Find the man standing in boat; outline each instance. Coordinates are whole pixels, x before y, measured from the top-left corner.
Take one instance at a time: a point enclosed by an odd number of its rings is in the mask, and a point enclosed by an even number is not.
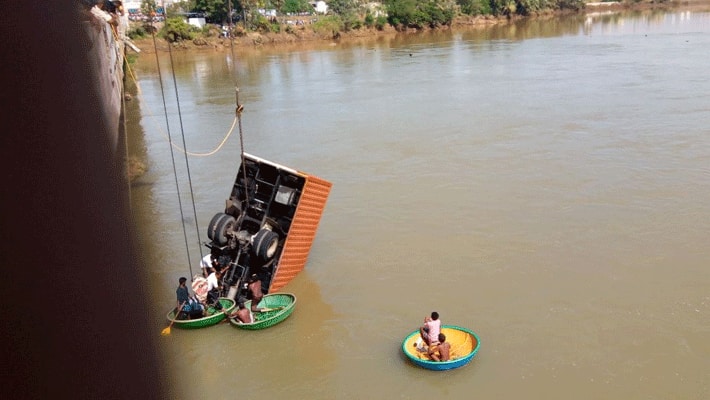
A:
[[[200,262],[200,266],[202,270],[202,273],[203,277],[207,278],[209,273],[207,268],[215,268],[218,264],[217,259],[213,257],[211,253],[209,253],[202,258]]]
[[[202,317],[203,313],[203,307],[200,303],[190,296],[186,284],[187,279],[184,276],[179,279],[179,285],[176,290],[177,302],[177,309],[192,318],[198,317],[196,318]],[[175,318],[179,317],[179,311],[177,317]]]
[[[257,274],[252,274],[248,281],[248,286],[249,296],[251,299],[251,312],[262,312],[262,309],[258,308],[258,303],[262,300],[263,296],[261,280],[259,278]]]
[[[214,305],[216,310],[221,310],[222,306],[218,300],[220,296],[220,286],[218,277],[217,272],[212,266],[205,268],[205,270],[208,274],[207,279],[207,294],[206,301],[207,305]]]

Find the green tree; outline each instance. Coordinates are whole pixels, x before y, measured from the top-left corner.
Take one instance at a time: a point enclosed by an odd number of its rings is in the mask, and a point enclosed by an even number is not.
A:
[[[172,18],[168,18],[161,33],[163,37],[170,42],[176,42],[184,40],[190,40],[194,38],[194,33],[195,27],[190,25],[181,17],[174,17]]]
[[[146,16],[152,16],[157,10],[157,5],[155,0],[142,0],[141,3],[140,9],[142,14]]]
[[[331,0],[327,2],[329,10],[338,15],[345,16],[350,15],[355,13],[358,7],[354,0]]]
[[[258,22],[258,18],[260,15],[257,10],[261,8],[263,2],[259,0],[239,0],[239,8],[240,12],[244,19],[245,28],[254,28]]]
[[[515,0],[491,0],[491,10],[494,15],[504,15],[509,16],[517,14],[517,6]]]
[[[377,17],[375,21],[375,25],[376,29],[381,30],[383,30],[388,23],[387,21],[387,17],[381,15]]]
[[[391,25],[399,28],[408,27],[422,28],[426,26],[433,27],[444,25],[449,25],[452,21],[455,14],[453,2],[446,1],[424,0],[386,0],[384,3],[387,8],[388,16],[388,20]]]
[[[226,23],[229,19],[229,3],[224,0],[195,0],[195,7],[192,11],[204,12],[209,20],[216,23]],[[238,15],[241,13],[242,9],[241,5],[242,1],[238,0],[230,0],[233,14]]]
[[[329,36],[334,38],[338,37],[340,33],[344,28],[344,24],[339,15],[332,16],[327,16],[322,18],[318,18],[318,21],[313,24],[313,28],[314,32],[324,36]]]
[[[365,26],[369,27],[367,28],[372,28],[375,24],[375,19],[373,15],[368,11],[365,16],[364,21]]]
[[[571,10],[578,11],[582,10],[585,6],[585,1],[583,0],[557,0],[556,3],[557,7],[561,9],[566,9]],[[666,1],[661,1],[664,2]]]
[[[273,9],[278,10],[282,10],[286,1],[282,0],[272,0],[268,1],[268,6]]]
[[[386,0],[384,3],[387,9],[388,21],[392,26],[397,27],[409,25],[409,22],[414,20],[416,11],[416,0]]]
[[[196,4],[196,0],[181,0],[183,1],[176,2],[173,4],[179,7],[183,12],[186,12],[195,10]]]
[[[457,0],[456,2],[460,7],[462,13],[470,15],[488,15],[492,13],[490,1],[486,0]]]
[[[452,21],[454,16],[454,12],[452,8],[446,6],[440,2],[431,0],[419,6],[423,16],[423,22],[427,24],[432,28],[444,25],[449,25]]]
[[[313,7],[309,4],[308,0],[284,0],[283,4],[279,10],[284,14],[289,13],[295,13],[308,12],[313,11]]]
[[[548,6],[545,0],[516,0],[516,4],[517,8],[519,14],[524,15],[530,15],[543,9],[547,8]]]

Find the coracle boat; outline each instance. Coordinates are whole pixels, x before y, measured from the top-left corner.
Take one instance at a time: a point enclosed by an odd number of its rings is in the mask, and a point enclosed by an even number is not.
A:
[[[283,321],[291,315],[294,310],[297,296],[287,293],[266,294],[259,303],[257,307],[269,309],[269,311],[259,312],[253,313],[254,318],[254,322],[250,323],[243,323],[235,319],[230,319],[230,323],[242,329],[251,330],[258,330],[268,328],[277,324]],[[246,308],[250,310],[251,304],[251,300],[245,303]]]
[[[419,330],[414,331],[405,338],[402,344],[402,352],[415,364],[428,370],[447,370],[461,367],[469,363],[479,350],[480,346],[480,341],[477,335],[472,331],[462,327],[451,325],[443,325],[440,330],[446,337],[446,342],[450,343],[451,348],[450,353],[450,360],[446,361],[434,361],[430,359],[426,352],[420,352],[415,345],[420,336]]]
[[[220,298],[219,301],[223,308],[224,309],[218,311],[212,306],[208,307],[205,312],[206,316],[198,319],[176,319],[176,310],[171,310],[167,315],[167,319],[176,326],[183,329],[197,329],[215,325],[225,319],[227,314],[234,310],[236,303],[234,300],[227,298]]]

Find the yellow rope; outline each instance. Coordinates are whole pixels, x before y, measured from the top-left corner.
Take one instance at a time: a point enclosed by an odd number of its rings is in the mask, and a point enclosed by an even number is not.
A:
[[[179,145],[170,140],[169,136],[167,134],[160,126],[156,124],[157,128],[163,136],[171,145],[174,148],[181,152],[191,156],[202,157],[210,156],[216,154],[224,145],[233,132],[238,121],[236,115],[231,126],[219,144],[212,150],[202,153],[198,153],[186,151]],[[137,93],[140,99],[148,110],[148,116],[156,116],[154,114],[143,97],[138,81],[135,76],[132,69],[128,63],[126,63],[129,74],[137,88]]]

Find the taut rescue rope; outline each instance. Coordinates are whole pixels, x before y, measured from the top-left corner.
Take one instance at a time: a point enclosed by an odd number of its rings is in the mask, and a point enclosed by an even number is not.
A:
[[[231,0],[228,0],[230,28],[229,32],[231,57],[231,66],[235,82],[236,119],[239,125],[240,153],[241,163],[243,167],[243,181],[246,189],[247,183],[247,179],[244,146],[242,120],[241,118],[244,107],[239,101],[239,89],[236,71],[234,67],[235,63],[234,42],[232,31],[233,27],[232,14],[232,7]],[[249,204],[248,190],[244,190],[245,202]],[[246,20],[245,23],[246,28]]]

